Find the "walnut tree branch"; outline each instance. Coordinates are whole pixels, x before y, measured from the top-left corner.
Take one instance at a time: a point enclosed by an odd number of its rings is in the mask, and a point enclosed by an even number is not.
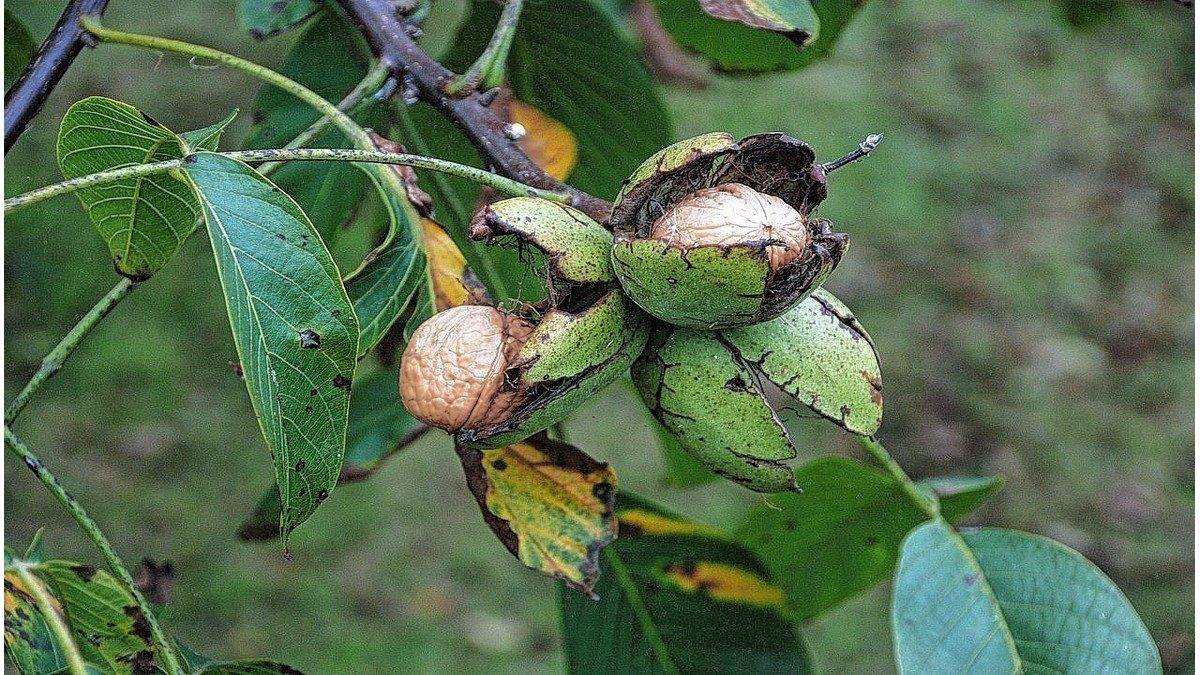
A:
[[[42,44],[34,58],[11,88],[6,92],[4,106],[4,128],[5,154],[10,149],[42,107],[45,101],[85,44],[91,44],[91,37],[79,26],[78,19],[84,15],[102,15],[109,0],[71,0],[47,38]]]
[[[339,4],[357,26],[380,60],[389,66],[397,77],[414,85],[421,99],[429,103],[451,120],[474,146],[484,161],[496,172],[528,185],[548,190],[565,192],[571,196],[573,206],[602,222],[608,219],[611,209],[610,203],[568,186],[553,178],[534,163],[504,131],[506,124],[482,102],[488,100],[476,92],[460,99],[446,93],[446,87],[456,76],[425,53],[410,35],[408,26],[395,10],[395,5],[388,0],[338,0]]]

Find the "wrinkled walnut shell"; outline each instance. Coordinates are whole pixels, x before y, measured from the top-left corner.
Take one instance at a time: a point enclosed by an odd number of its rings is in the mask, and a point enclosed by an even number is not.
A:
[[[741,183],[726,183],[712,188],[700,189],[671,206],[652,226],[650,236],[686,251],[697,246],[712,245],[727,247],[743,244],[763,245],[771,268],[776,270],[801,257],[811,238],[805,218],[780,198],[759,192]]]
[[[505,386],[505,371],[534,328],[533,322],[492,307],[464,305],[438,313],[425,322],[416,330],[403,353],[400,369],[400,393],[405,406],[413,416],[431,426],[454,432],[491,425],[507,418],[520,403],[520,392]]]

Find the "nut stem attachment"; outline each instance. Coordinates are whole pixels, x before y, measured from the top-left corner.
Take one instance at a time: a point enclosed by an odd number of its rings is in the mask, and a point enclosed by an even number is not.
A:
[[[827,174],[847,164],[854,162],[867,156],[883,141],[883,133],[876,133],[868,136],[861,142],[855,150],[834,161],[820,165],[826,174]]]

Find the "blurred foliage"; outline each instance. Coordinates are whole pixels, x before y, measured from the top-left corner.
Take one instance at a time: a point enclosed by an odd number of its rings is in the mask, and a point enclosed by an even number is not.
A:
[[[1193,529],[1193,15],[1172,3],[1124,3],[1084,31],[1067,24],[1058,2],[1023,0],[1001,3],[876,0],[865,5],[827,60],[801,72],[753,79],[713,78],[707,90],[667,89],[677,137],[723,128],[737,136],[777,129],[808,139],[828,161],[874,130],[888,135],[872,158],[836,173],[821,212],[851,234],[853,245],[830,286],[876,337],[883,361],[887,410],[882,436],[913,475],[1002,474],[1006,488],[970,521],[1047,534],[1087,554],[1125,590],[1156,637],[1168,669],[1187,670],[1192,659]],[[403,663],[412,671],[561,672],[554,584],[525,569],[498,545],[480,518],[446,438],[429,435],[365,481],[343,486],[293,541],[291,562],[275,547],[241,543],[234,532],[270,479],[271,467],[242,384],[225,365],[236,358],[209,249],[200,235],[185,245],[180,256],[118,308],[27,410],[18,430],[92,511],[124,556],[173,560],[179,582],[163,618],[176,634],[207,653],[277,658],[314,672],[368,672],[381,663]],[[13,216],[5,235],[6,386],[20,386],[66,329],[115,281],[105,249],[76,201],[64,197]],[[170,56],[113,47],[87,51],[8,158],[7,194],[57,180],[51,141],[69,103],[95,93],[128,101],[175,129],[202,126],[232,107],[250,110],[259,86],[237,73]],[[760,498],[732,485],[713,484],[687,491],[665,487],[654,427],[627,413],[638,404],[630,390],[614,386],[566,424],[570,437],[592,456],[613,463],[620,484],[689,517],[732,528]],[[235,30],[210,29],[234,24],[233,1],[204,0],[157,12],[155,3],[121,0],[107,14],[112,25],[202,42],[279,65],[298,31],[260,43]],[[821,671],[878,672],[891,669],[884,584],[810,626],[805,635]],[[55,556],[96,562],[88,543],[18,463],[6,459],[6,542],[23,544],[44,524]],[[797,417],[789,421],[806,459],[827,452],[859,456],[852,441],[816,420]],[[7,3],[39,40],[55,20],[59,3],[24,1]],[[339,260],[359,261],[373,233],[355,228],[339,238]],[[250,122],[247,114],[231,125],[225,147],[236,147]],[[452,34],[451,16],[426,26],[433,37]]]

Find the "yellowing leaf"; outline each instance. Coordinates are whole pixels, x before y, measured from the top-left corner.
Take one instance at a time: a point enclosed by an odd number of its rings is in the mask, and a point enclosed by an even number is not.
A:
[[[783,588],[778,584],[743,568],[718,562],[699,561],[690,566],[678,565],[668,566],[664,571],[665,577],[684,591],[704,593],[715,600],[745,604],[772,609],[783,613],[787,612],[787,601]]]
[[[619,516],[621,527],[629,532],[649,536],[696,536],[720,538],[725,537],[722,533],[714,528],[695,522],[673,517],[659,512],[636,508],[620,510]]]
[[[599,574],[598,551],[616,538],[618,525],[614,514],[615,474],[607,464],[598,462],[571,445],[550,440],[543,434],[507,447],[481,451],[459,447],[470,488],[481,506],[485,519],[504,545],[527,566],[548,576],[564,579],[569,586],[591,595]]]
[[[428,263],[427,273],[434,298],[435,311],[439,312],[457,306],[467,304],[486,304],[488,300],[487,291],[469,268],[466,260],[451,238],[442,227],[430,218],[422,218],[423,241]]]
[[[526,133],[517,144],[531,160],[550,175],[559,180],[566,180],[578,161],[578,143],[574,135],[565,125],[534,107],[513,99],[510,104],[510,114],[511,120],[524,126]]]

